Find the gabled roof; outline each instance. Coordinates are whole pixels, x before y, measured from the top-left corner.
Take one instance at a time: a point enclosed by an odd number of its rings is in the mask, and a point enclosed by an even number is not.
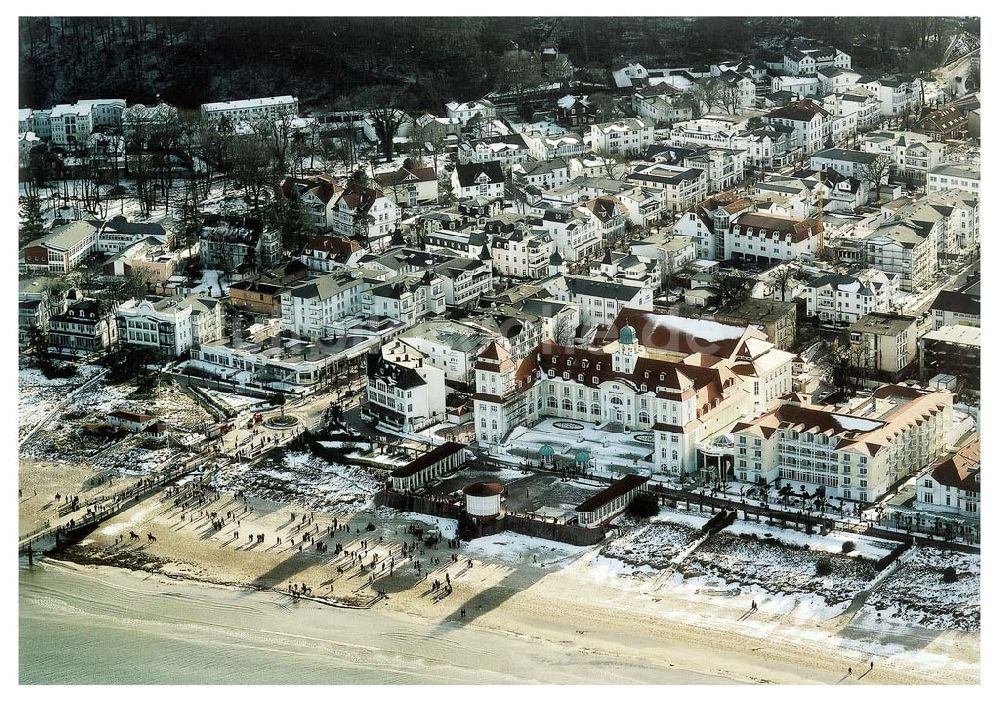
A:
[[[830,116],[829,112],[813,101],[807,99],[790,103],[788,105],[775,109],[768,113],[766,117],[771,118],[779,118],[805,122],[811,121],[817,114],[823,117]]]
[[[490,184],[504,183],[505,179],[502,166],[499,161],[488,161],[490,162],[462,164],[456,165],[455,170],[459,184],[463,187],[468,187],[475,186],[482,175],[486,176]]]
[[[981,488],[980,477],[980,441],[977,439],[958,451],[950,458],[937,464],[931,472],[931,477],[941,485],[958,488],[966,491],[979,493]]]
[[[390,172],[377,175],[375,179],[381,187],[390,187],[409,183],[433,181],[438,179],[433,167],[416,167],[412,169],[402,167],[397,170]]]

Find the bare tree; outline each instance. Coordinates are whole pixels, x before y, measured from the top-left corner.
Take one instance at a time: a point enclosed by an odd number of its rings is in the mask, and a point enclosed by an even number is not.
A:
[[[698,103],[700,109],[701,105],[705,105],[705,112],[711,112],[713,107],[719,105],[722,97],[722,82],[715,78],[707,78],[696,82],[692,90],[693,95]]]
[[[260,215],[263,201],[267,194],[268,187],[273,181],[272,164],[268,147],[258,135],[248,135],[235,142],[233,152],[232,171],[239,187],[243,190],[244,196],[253,213]]]
[[[890,156],[883,154],[876,154],[868,164],[864,166],[861,173],[862,179],[868,182],[870,193],[869,202],[874,195],[876,205],[878,202],[880,187],[887,176],[890,170],[892,162]]]
[[[719,100],[728,113],[732,114],[736,114],[741,104],[741,92],[738,83],[734,82],[726,82],[721,85],[719,92]]]
[[[770,283],[772,288],[780,292],[782,301],[786,301],[786,294],[794,278],[794,269],[788,266],[782,266],[775,269],[771,277]]]
[[[399,108],[406,101],[403,92],[395,87],[387,85],[375,85],[360,90],[349,96],[338,100],[338,105],[354,110],[366,110],[373,124],[383,154],[387,161],[392,159],[394,154],[393,140],[399,127],[408,119],[407,114]]]

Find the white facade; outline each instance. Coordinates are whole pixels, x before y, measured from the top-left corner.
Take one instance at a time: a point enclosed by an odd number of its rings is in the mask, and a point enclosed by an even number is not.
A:
[[[283,291],[281,295],[281,310],[282,328],[293,332],[300,337],[320,338],[327,335],[328,330],[334,323],[362,312],[362,293],[371,286],[367,281],[345,270],[321,276]]]
[[[140,301],[132,300],[122,304],[117,311],[118,340],[120,344],[154,347],[167,356],[178,357],[201,344],[221,339],[223,335],[222,305],[218,300],[196,296],[190,296],[184,299],[166,298],[156,301],[144,300]]]
[[[873,269],[868,269],[860,273],[850,276],[822,276],[807,283],[802,290],[806,303],[806,314],[810,317],[816,317],[823,323],[839,325],[855,323],[866,315],[874,312],[887,313],[892,311],[897,291],[896,285],[898,277],[880,272]]]
[[[298,99],[292,96],[277,96],[230,101],[207,103],[201,105],[201,112],[203,117],[212,120],[219,120],[225,117],[231,121],[249,121],[286,116],[294,116],[298,115],[299,106]]]
[[[641,118],[628,118],[616,121],[591,125],[591,148],[595,151],[611,154],[636,155],[646,150],[652,143],[654,135],[654,122]]]

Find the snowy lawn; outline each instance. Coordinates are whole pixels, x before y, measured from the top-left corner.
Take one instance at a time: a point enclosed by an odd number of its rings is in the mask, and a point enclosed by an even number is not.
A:
[[[640,526],[636,531],[628,533],[611,541],[601,550],[601,554],[627,563],[633,566],[649,566],[655,569],[666,569],[678,554],[689,546],[701,533],[695,528],[671,522],[655,522]]]
[[[896,622],[942,630],[958,629],[977,632],[980,628],[980,556],[923,547],[907,554],[900,566],[872,593],[863,609],[867,620]],[[944,580],[944,570],[949,567],[955,568],[957,579],[951,583]]]
[[[326,512],[354,512],[366,507],[381,484],[372,472],[361,467],[325,462],[307,453],[289,451],[279,464],[267,458],[255,463],[228,464],[215,474],[216,483],[222,491],[237,492],[282,504],[290,503]]]
[[[708,539],[680,564],[679,569],[684,580],[699,577],[704,581],[719,583],[725,586],[756,587],[768,594],[783,596],[817,596],[830,606],[848,603],[861,591],[867,588],[876,576],[874,563],[860,557],[852,558],[823,551],[787,546],[776,538],[763,537],[763,530],[758,527],[754,530],[758,537],[742,536],[725,530]],[[832,572],[824,576],[817,575],[817,561],[827,558]]]

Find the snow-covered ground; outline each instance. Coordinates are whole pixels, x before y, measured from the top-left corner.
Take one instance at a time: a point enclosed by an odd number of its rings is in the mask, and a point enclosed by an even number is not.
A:
[[[621,560],[632,566],[647,566],[657,569],[664,569],[672,563],[677,555],[690,545],[700,536],[700,532],[695,528],[671,522],[655,522],[641,527],[634,531],[611,541],[600,552],[609,557]]]
[[[978,631],[980,627],[980,556],[927,548],[918,548],[905,556],[898,569],[873,591],[863,609],[861,623],[903,623],[941,630],[956,629]],[[944,570],[949,567],[956,569],[957,579],[952,582],[944,582]]]
[[[726,529],[710,538],[683,561],[676,576],[680,578],[698,576],[727,585],[736,584],[742,587],[756,586],[771,595],[819,595],[830,606],[851,602],[856,594],[868,587],[876,575],[874,563],[859,557],[849,558],[838,554],[788,546],[774,537],[764,537],[765,532],[756,529],[757,537],[742,536]],[[816,565],[821,558],[828,558],[832,569],[827,576],[817,576]]]
[[[194,430],[212,419],[200,406],[172,384],[161,385],[152,399],[132,399],[136,389],[132,384],[110,385],[102,381],[81,392],[58,414],[21,447],[21,456],[67,464],[89,463],[97,469],[111,471],[121,474],[144,474],[159,466],[173,453],[170,449],[146,442],[138,435],[129,436],[123,441],[108,441],[103,434],[91,434],[88,429],[106,423],[106,415],[117,409],[155,414],[164,422],[170,433],[183,434]],[[24,417],[37,422],[64,400],[68,392],[65,386],[44,388],[31,384],[22,388],[20,400],[29,413]],[[79,373],[73,379],[77,386],[88,377]],[[26,381],[37,383],[40,375],[26,375]],[[88,367],[90,377],[99,372],[100,368]]]
[[[602,474],[619,474],[625,469],[641,473],[650,471],[651,463],[642,460],[653,451],[652,433],[635,431],[624,433],[617,433],[601,430],[592,424],[585,422],[572,421],[568,419],[547,418],[538,422],[531,428],[517,427],[510,437],[505,452],[517,459],[529,458],[537,460],[540,448],[544,445],[552,446],[557,456],[573,458],[578,451],[586,451],[595,470]]]
[[[20,436],[39,423],[59,405],[63,402],[70,393],[101,372],[101,367],[89,365],[80,365],[76,374],[72,377],[64,379],[48,379],[36,368],[19,368],[18,373],[18,388],[19,392],[18,411],[18,432]]]
[[[583,547],[541,539],[508,531],[499,534],[472,540],[463,546],[463,553],[468,556],[515,565],[526,563],[548,566],[556,565],[561,566],[581,556],[588,551],[588,547]]]
[[[367,507],[381,484],[372,471],[358,466],[327,463],[307,453],[297,452],[286,452],[281,463],[272,463],[266,459],[255,463],[228,464],[215,474],[216,483],[222,491],[236,492],[282,504],[292,503],[327,512],[353,512]]]

